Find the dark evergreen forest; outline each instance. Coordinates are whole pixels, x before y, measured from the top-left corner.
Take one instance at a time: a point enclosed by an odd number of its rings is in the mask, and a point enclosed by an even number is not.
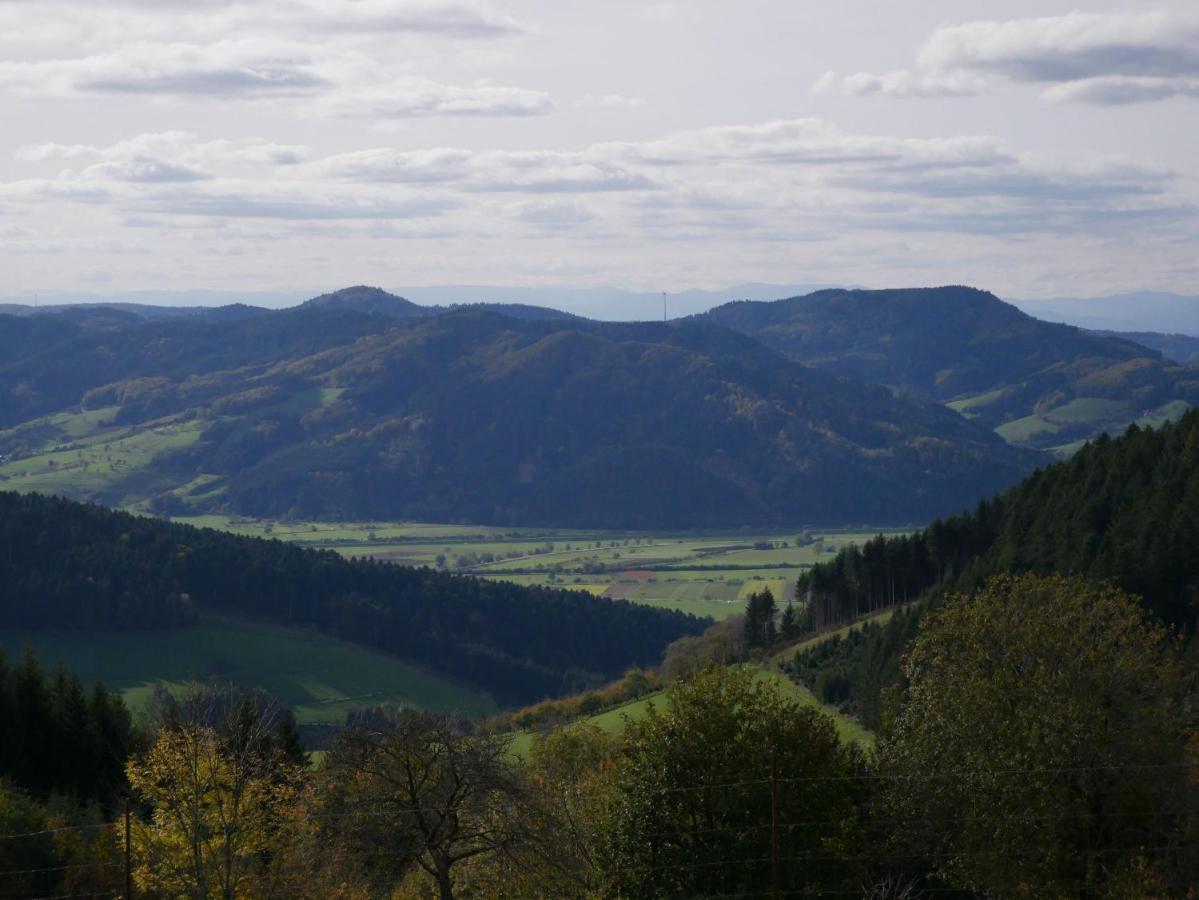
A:
[[[974,590],[998,573],[1069,573],[1111,583],[1142,598],[1147,608],[1164,622],[1190,634],[1195,625],[1199,595],[1199,431],[1199,411],[1192,411],[1177,423],[1154,430],[1132,426],[1119,438],[1100,437],[1063,463],[1037,471],[1018,486],[959,515],[938,521],[912,536],[874,539],[861,547],[851,547],[799,578],[799,596],[808,598],[805,628],[815,630],[922,597],[935,604],[948,593]],[[879,725],[879,691],[899,678],[899,659],[918,627],[919,608],[879,626],[870,626],[797,657],[794,671],[824,698],[855,710],[869,727]]]
[[[286,625],[310,627],[387,652],[485,687],[502,702],[528,702],[619,676],[629,666],[655,663],[670,640],[701,630],[705,622],[692,616],[569,591],[520,586],[367,560],[345,560],[333,552],[301,549],[279,541],[245,538],[42,496],[0,493],[0,627],[152,630],[189,625],[204,608]]]

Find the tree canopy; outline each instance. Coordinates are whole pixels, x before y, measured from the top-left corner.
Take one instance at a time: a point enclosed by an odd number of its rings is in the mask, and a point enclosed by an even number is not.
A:
[[[1033,884],[1041,896],[1125,896],[1126,879],[1148,872],[1170,884],[1196,877],[1195,858],[1185,845],[1195,826],[1193,760],[1189,754],[1195,721],[1176,640],[1128,594],[1072,576],[998,576],[977,593],[955,596],[926,619],[904,664],[908,687],[897,715],[880,733],[877,769],[885,780],[882,818],[901,820],[891,837],[906,852],[927,856],[950,884],[996,896],[1014,896]]]

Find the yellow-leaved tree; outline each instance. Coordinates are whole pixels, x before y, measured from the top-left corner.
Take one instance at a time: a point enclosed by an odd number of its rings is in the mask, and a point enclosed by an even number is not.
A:
[[[214,726],[200,716],[162,726],[151,749],[127,763],[127,776],[132,787],[152,811],[148,823],[139,823],[134,830],[135,875],[141,889],[167,896],[227,900],[235,898],[292,897],[302,895],[304,861],[299,850],[305,843],[303,770],[283,754],[271,734],[271,716],[245,702]]]

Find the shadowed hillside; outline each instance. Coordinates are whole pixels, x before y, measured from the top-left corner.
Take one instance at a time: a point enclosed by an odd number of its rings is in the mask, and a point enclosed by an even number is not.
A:
[[[42,475],[58,490],[115,504],[153,497],[160,512],[222,510],[255,515],[626,527],[699,526],[777,522],[908,522],[933,517],[1013,482],[1038,461],[942,407],[799,366],[748,338],[707,322],[618,324],[524,319],[467,309],[407,321],[318,305],[236,321],[136,323],[100,330],[58,321],[59,332],[25,343],[1,369],[12,387],[0,401],[0,417],[23,425],[0,433],[0,452],[14,457],[0,473],[33,490]],[[104,428],[29,419],[74,406],[108,417]],[[100,487],[83,476],[111,463],[114,454],[126,463]]]

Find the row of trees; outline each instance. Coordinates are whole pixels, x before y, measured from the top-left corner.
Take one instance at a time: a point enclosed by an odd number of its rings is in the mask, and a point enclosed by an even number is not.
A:
[[[206,695],[166,708],[150,746],[127,760],[126,771],[138,805],[131,846],[139,897],[373,897],[638,898],[837,894],[889,898],[949,895],[1114,898],[1184,897],[1199,877],[1199,791],[1194,694],[1176,640],[1129,595],[1076,577],[998,577],[974,595],[956,595],[927,617],[904,664],[908,687],[884,723],[873,753],[842,743],[831,720],[748,667],[710,666],[668,687],[663,701],[615,736],[583,722],[541,735],[522,759],[503,735],[428,713],[370,710],[357,715],[318,768],[305,767],[277,710],[259,698]],[[67,862],[62,876],[82,872],[84,864]]]
[[[30,651],[12,666],[0,650],[0,779],[11,780],[36,796],[64,795],[86,805],[94,803],[111,810],[125,791],[124,761],[139,746],[139,737],[123,699],[98,684],[88,691],[77,676],[60,667],[48,674]]]

